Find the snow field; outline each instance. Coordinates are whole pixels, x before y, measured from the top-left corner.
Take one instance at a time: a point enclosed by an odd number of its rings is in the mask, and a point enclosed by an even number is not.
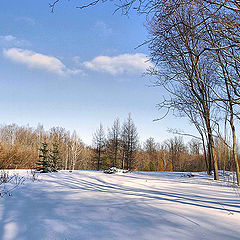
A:
[[[37,181],[32,182],[30,170],[11,170],[10,174],[17,173],[21,176],[25,176],[26,181],[13,192],[11,197],[7,196],[0,198],[0,240],[7,240],[113,240],[226,240],[240,240],[240,202],[239,189],[231,186],[232,184],[221,181],[214,181],[204,173],[194,173],[195,177],[189,178],[180,173],[160,172],[140,172],[121,174],[106,174],[94,171],[61,171],[56,173],[40,174]]]

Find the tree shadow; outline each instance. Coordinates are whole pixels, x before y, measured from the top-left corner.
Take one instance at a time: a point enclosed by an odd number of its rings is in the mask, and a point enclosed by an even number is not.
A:
[[[239,204],[235,199],[229,197],[219,198],[212,196],[204,197],[204,190],[193,194],[175,189],[169,189],[148,188],[138,184],[141,177],[129,175],[119,176],[106,176],[101,173],[77,172],[72,173],[62,172],[44,176],[42,182],[27,184],[16,191],[11,198],[0,199],[0,239],[5,240],[48,240],[61,239],[65,240],[112,239],[134,239],[138,240],[171,239],[185,240],[214,238],[228,240],[238,240],[238,229],[229,227],[224,221],[214,222],[218,217],[206,217],[206,211],[213,211],[228,216],[229,212],[233,213],[234,217],[240,213]],[[197,208],[198,212],[183,212],[184,206]],[[135,186],[127,186],[123,184],[130,179]],[[198,215],[202,210],[205,214]],[[211,228],[214,224],[216,228]]]

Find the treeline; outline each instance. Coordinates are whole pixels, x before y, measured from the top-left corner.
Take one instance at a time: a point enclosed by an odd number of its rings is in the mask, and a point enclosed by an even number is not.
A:
[[[0,169],[33,169],[38,167],[39,162],[43,156],[45,162],[52,159],[55,165],[55,169],[64,169],[72,170],[76,169],[89,170],[99,170],[106,169],[113,166],[120,168],[141,171],[206,171],[206,162],[204,161],[203,150],[201,141],[194,139],[185,144],[182,137],[175,137],[167,140],[159,144],[151,137],[141,144],[139,140],[137,129],[130,115],[122,125],[118,119],[115,120],[112,126],[105,131],[101,124],[93,135],[93,143],[91,147],[84,144],[75,131],[72,133],[61,127],[54,127],[47,131],[40,124],[36,129],[29,127],[23,127],[15,124],[0,126]],[[229,148],[218,139],[215,139],[219,168],[225,170],[234,170],[234,163],[231,149]]]
[[[32,169],[36,167],[37,162],[41,153],[40,149],[46,144],[46,149],[50,154],[54,149],[58,151],[60,159],[59,162],[61,169],[91,169],[92,153],[92,148],[85,146],[74,130],[73,134],[61,127],[52,127],[49,131],[45,131],[42,125],[39,125],[36,129],[29,127],[22,127],[15,124],[0,127],[0,168],[5,169],[13,169],[17,168],[22,169]]]

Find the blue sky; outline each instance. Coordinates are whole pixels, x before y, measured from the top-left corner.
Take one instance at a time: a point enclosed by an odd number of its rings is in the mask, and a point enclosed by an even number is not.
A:
[[[107,3],[83,10],[76,9],[78,1],[62,1],[52,14],[48,6],[50,0],[32,1],[28,0],[12,1],[3,0],[1,4],[0,25],[0,75],[1,79],[0,98],[0,122],[5,124],[16,123],[20,125],[29,125],[35,127],[41,122],[47,129],[53,126],[62,126],[71,131],[75,129],[85,143],[91,144],[92,134],[101,122],[106,127],[110,126],[117,116],[123,121],[130,111],[138,129],[141,142],[152,135],[159,142],[171,136],[166,132],[167,128],[178,128],[189,132],[193,129],[186,120],[179,120],[171,115],[157,123],[152,120],[160,117],[165,113],[157,111],[155,105],[162,100],[162,91],[158,88],[148,87],[152,78],[141,76],[145,68],[149,66],[151,62],[146,62],[148,51],[146,46],[135,48],[146,39],[147,35],[144,25],[144,16],[138,16],[133,13],[128,17],[121,16],[119,12],[113,15],[115,8],[112,3]]]

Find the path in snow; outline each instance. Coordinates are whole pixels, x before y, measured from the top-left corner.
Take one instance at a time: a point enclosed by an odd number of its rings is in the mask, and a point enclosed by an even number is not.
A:
[[[47,174],[41,174],[37,182],[26,181],[24,185],[15,190],[12,197],[0,198],[0,240],[7,240],[109,240],[198,240],[240,240],[240,197],[235,189],[222,182],[213,182],[209,177],[202,173],[197,174],[192,178],[181,177],[182,173],[148,173],[144,172],[108,175],[101,172],[89,171],[75,171],[71,173],[67,171],[62,171],[57,173]],[[19,171],[20,174],[30,178],[29,171]]]

